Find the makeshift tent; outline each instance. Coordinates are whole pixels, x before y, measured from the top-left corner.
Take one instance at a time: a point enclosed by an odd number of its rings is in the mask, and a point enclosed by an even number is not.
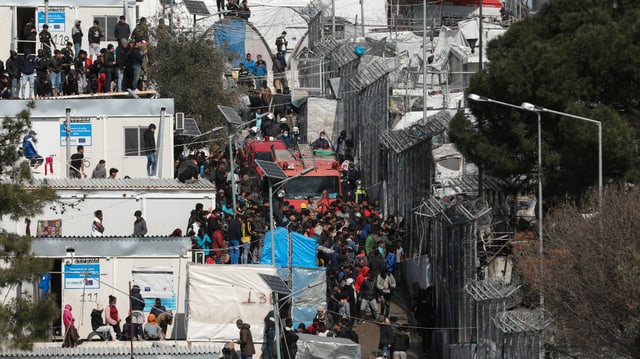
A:
[[[322,267],[314,268],[302,268],[292,267],[292,299],[291,316],[295,324],[304,323],[306,327],[311,324],[317,312],[317,307],[320,305],[326,307],[326,268]],[[288,267],[278,269],[278,274],[282,279],[287,280],[289,274]]]
[[[316,252],[317,244],[315,240],[302,235],[296,232],[291,232],[293,249],[292,264],[295,267],[316,268]],[[276,267],[288,267],[288,256],[289,250],[288,229],[279,227],[274,230],[275,254],[275,259]],[[263,249],[261,257],[260,264],[272,264],[271,243],[271,233],[267,232],[265,236]]]
[[[210,265],[190,264],[187,269],[188,275],[187,293],[188,313],[187,340],[192,341],[214,341],[227,342],[238,338],[238,330],[235,323],[238,318],[251,325],[251,330],[254,341],[261,342],[264,328],[264,318],[273,308],[270,288],[258,274],[277,275],[276,268],[270,266],[254,265]]]
[[[216,42],[216,46],[218,49],[222,49],[236,55],[232,60],[232,64],[239,67],[239,63],[243,62],[245,55],[245,43],[246,21],[242,20],[233,20],[225,19],[225,20],[214,23],[214,33]]]
[[[301,359],[324,359],[328,358],[337,359],[357,359],[361,358],[361,352],[360,345],[354,342],[349,339],[336,337],[326,337],[308,334],[298,334],[297,349],[298,349],[296,358]]]

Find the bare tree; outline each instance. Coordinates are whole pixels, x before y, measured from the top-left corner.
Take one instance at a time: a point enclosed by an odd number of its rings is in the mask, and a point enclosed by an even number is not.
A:
[[[558,350],[565,350],[570,353],[580,353],[580,357],[616,358],[625,357],[640,357],[640,239],[640,190],[614,186],[606,189],[600,208],[595,194],[587,199],[586,211],[569,202],[549,211],[545,219],[544,265],[541,274],[537,240],[514,248],[517,270],[530,292],[530,297],[539,293],[541,283],[545,301],[545,309],[551,312],[556,320]]]

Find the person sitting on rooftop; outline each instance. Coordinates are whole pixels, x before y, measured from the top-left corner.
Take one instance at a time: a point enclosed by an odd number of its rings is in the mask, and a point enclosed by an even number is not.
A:
[[[37,134],[35,130],[30,130],[27,135],[23,139],[23,143],[22,147],[24,152],[24,157],[28,159],[30,163],[34,170],[38,168],[42,164],[44,160],[42,156],[38,154],[35,144],[35,137]]]

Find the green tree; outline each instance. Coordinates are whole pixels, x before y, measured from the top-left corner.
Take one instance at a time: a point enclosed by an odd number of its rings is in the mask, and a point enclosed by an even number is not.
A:
[[[640,7],[638,1],[624,2],[625,6],[614,11],[610,2],[593,0],[559,0],[546,3],[537,14],[511,26],[505,35],[488,43],[487,55],[491,62],[489,68],[472,76],[468,92],[517,105],[525,102],[602,121],[603,125],[603,142],[604,174],[606,178],[634,180],[638,177],[637,149],[635,145],[638,129],[636,118],[640,105],[637,96],[640,89],[639,73],[640,57]],[[461,152],[494,176],[521,181],[524,187],[531,186],[537,173],[537,127],[536,114],[492,104],[468,101],[476,122],[462,115],[456,116],[450,127],[451,138]],[[550,198],[578,197],[598,181],[597,151],[598,141],[596,125],[543,112],[542,117],[544,191]]]
[[[546,227],[545,253],[541,275],[537,240],[531,241],[530,245],[514,244],[514,259],[516,271],[536,298],[542,284],[545,301],[545,309],[551,312],[555,321],[557,351],[567,354],[580,353],[579,358],[640,358],[640,243],[637,239],[637,234],[640,230],[640,189],[608,186],[604,192],[602,207],[597,213],[585,213],[573,202],[566,202],[553,209],[545,219]],[[598,208],[598,194],[590,191],[586,202]]]
[[[207,31],[202,34],[170,34],[165,26],[157,29],[157,46],[149,51],[154,64],[150,73],[150,80],[156,84],[161,97],[174,98],[176,111],[183,112],[196,118],[200,127],[208,129],[228,124],[216,106],[218,105],[232,106],[234,102],[231,90],[223,89],[223,78],[225,66],[222,52],[216,49],[211,32]]]
[[[49,260],[36,258],[31,253],[31,237],[10,233],[2,226],[0,230],[0,289],[17,294],[15,298],[3,302],[0,306],[0,346],[27,349],[31,348],[33,342],[47,338],[53,319],[59,315],[59,309],[52,299],[40,301],[21,290],[23,284],[30,284],[38,280],[41,274],[49,271],[52,266]],[[23,163],[19,166],[15,166],[21,159],[19,150],[22,138],[27,132],[30,126],[29,111],[24,110],[14,118],[4,118],[0,132],[0,174],[6,179],[0,182],[0,218],[9,218],[15,220],[41,213],[44,204],[56,198],[55,191],[45,187],[34,190],[25,190],[20,183],[31,180],[31,171],[27,163]]]

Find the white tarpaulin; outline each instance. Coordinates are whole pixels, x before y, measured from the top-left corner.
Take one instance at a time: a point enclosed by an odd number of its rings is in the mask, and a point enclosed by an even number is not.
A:
[[[350,339],[334,337],[326,337],[308,334],[298,334],[297,346],[298,350],[296,358],[301,359],[361,359],[361,352],[360,345],[350,340]]]
[[[238,339],[238,330],[235,323],[238,318],[251,325],[251,331],[255,342],[261,342],[264,326],[264,318],[273,308],[270,289],[258,274],[278,275],[275,267],[262,265],[207,265],[189,264],[188,269],[188,316],[187,341],[215,341],[226,342]]]
[[[307,101],[307,131],[306,135],[309,143],[313,142],[318,138],[321,131],[325,131],[325,132],[332,143],[337,137],[334,131],[336,116],[337,101],[332,99],[309,97]]]
[[[452,45],[464,44],[464,39],[458,29],[450,29],[446,27],[442,27],[441,29],[436,47],[433,53],[434,57],[432,63],[428,66],[441,72],[445,67],[448,62],[449,58],[450,49]]]
[[[144,298],[172,298],[174,294],[173,272],[173,268],[169,267],[134,267],[132,270],[133,285],[138,285],[141,289],[141,293]]]
[[[366,32],[374,28],[387,27],[387,0],[366,0],[363,8],[361,5],[360,0],[341,0],[339,1],[335,1],[335,11],[337,17],[341,17],[352,23],[361,23],[363,16]],[[330,17],[332,6],[332,0],[321,0],[319,1],[322,5],[322,9]]]

